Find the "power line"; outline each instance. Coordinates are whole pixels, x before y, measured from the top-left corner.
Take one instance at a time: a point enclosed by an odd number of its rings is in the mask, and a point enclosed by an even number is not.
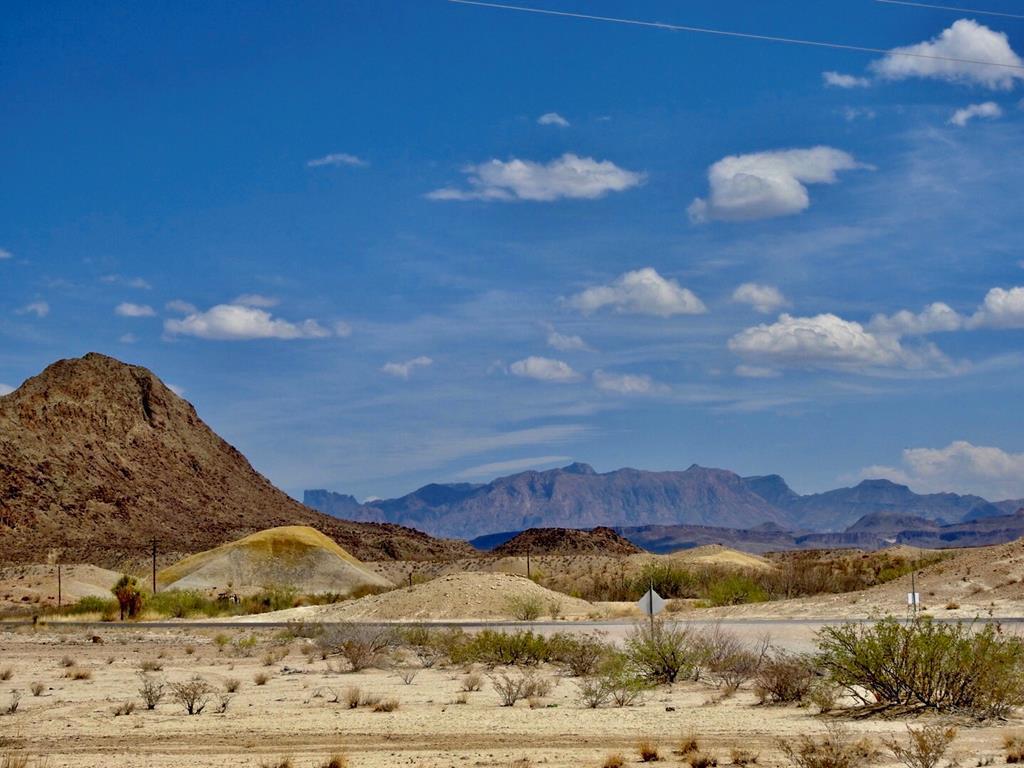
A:
[[[912,2],[909,0],[874,0],[875,2],[893,5],[898,5],[930,9],[942,10],[959,13],[967,13],[1017,19],[1024,19],[1024,15],[994,11],[957,7],[917,2]]]
[[[974,65],[989,66],[1024,71],[1024,65],[988,61],[862,46],[732,31],[709,28],[603,16],[498,3],[481,0],[446,0],[451,3],[518,12],[654,28],[672,31],[682,31],[726,37],[746,39],[858,52],[953,62]]]

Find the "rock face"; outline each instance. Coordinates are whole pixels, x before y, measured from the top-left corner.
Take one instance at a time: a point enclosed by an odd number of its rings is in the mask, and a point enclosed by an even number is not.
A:
[[[643,551],[610,528],[598,527],[591,530],[585,530],[558,528],[535,528],[524,531],[494,549],[493,554],[502,556],[545,555],[576,555],[581,554],[624,555],[637,554]]]
[[[241,453],[214,433],[199,417],[192,406],[169,389],[151,371],[92,352],[81,358],[58,361],[0,400],[0,562],[42,562],[49,558],[111,566],[145,557],[154,536],[165,556],[206,550],[257,531],[281,525],[308,525],[322,532],[361,559],[425,558],[469,553],[468,544],[440,541],[406,527],[351,523],[333,518],[297,503],[256,472]]]

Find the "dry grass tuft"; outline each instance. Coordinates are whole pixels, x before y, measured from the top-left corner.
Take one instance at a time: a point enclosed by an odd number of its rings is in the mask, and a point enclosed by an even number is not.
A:
[[[621,753],[612,753],[607,756],[602,764],[602,768],[624,768],[626,761],[624,757]]]
[[[271,679],[270,675],[264,672],[259,672],[254,675],[253,680],[255,685],[260,686],[264,686]]]
[[[388,699],[385,699],[378,701],[373,705],[372,710],[374,712],[383,712],[387,713],[395,711],[399,709],[400,703],[398,699],[392,698]]]
[[[349,768],[350,764],[348,757],[344,754],[338,753],[330,756],[327,761],[321,764],[318,768]]]
[[[637,743],[637,749],[641,762],[655,762],[660,760],[660,754],[657,745],[652,741],[648,739],[643,739]]]
[[[1004,750],[1006,754],[1006,764],[1015,764],[1024,763],[1024,737],[1019,734],[1007,734],[1003,740]]]

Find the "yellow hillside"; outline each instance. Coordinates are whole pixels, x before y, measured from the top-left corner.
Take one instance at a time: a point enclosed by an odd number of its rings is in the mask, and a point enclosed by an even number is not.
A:
[[[772,570],[776,567],[762,557],[716,544],[712,544],[674,552],[666,557],[692,565],[727,566],[759,570]]]
[[[304,526],[285,526],[264,530],[215,548],[189,556],[158,573],[158,584],[163,588],[196,589],[231,588],[239,590],[269,586],[289,586],[306,593],[334,591],[347,592],[360,587],[388,587],[391,583],[368,569],[357,559],[331,539],[313,528]]]

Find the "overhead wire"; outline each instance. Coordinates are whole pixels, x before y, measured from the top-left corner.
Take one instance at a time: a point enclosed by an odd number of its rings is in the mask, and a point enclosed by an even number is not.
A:
[[[935,4],[916,2],[909,0],[874,0],[874,2],[890,5],[895,5],[938,10],[942,10],[957,13],[965,13],[1000,17],[1016,19],[1024,19],[1024,14],[1017,14],[997,11],[958,7]]]
[[[446,0],[450,3],[523,13],[585,20],[718,36],[840,50],[960,63],[971,65],[987,66],[1024,71],[1024,65],[923,53],[897,49],[891,49],[754,33],[742,32],[705,27],[597,15],[477,0]]]

